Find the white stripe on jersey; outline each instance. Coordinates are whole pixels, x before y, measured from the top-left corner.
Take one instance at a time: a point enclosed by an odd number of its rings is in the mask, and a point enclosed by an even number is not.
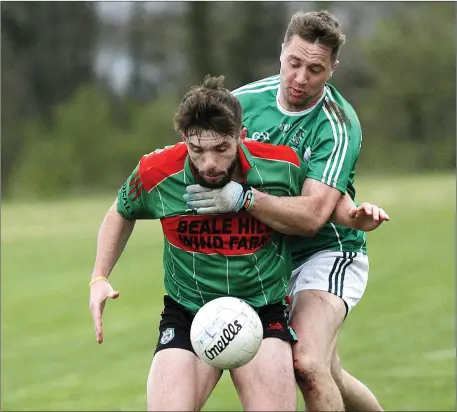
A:
[[[332,162],[333,157],[337,149],[338,142],[337,139],[337,134],[334,122],[330,114],[324,104],[322,107],[324,112],[329,120],[331,127],[332,127],[335,144],[334,145],[332,151],[328,160],[325,167],[321,181],[325,183],[326,178],[328,169],[330,166]]]
[[[336,234],[337,239],[340,247],[340,251],[343,252],[342,244],[340,238],[339,234],[337,229],[333,223],[330,223],[330,224],[334,230]]]
[[[258,261],[257,257],[254,252],[253,256],[254,256],[256,260],[255,267],[257,271],[258,276],[260,283],[262,291],[265,301],[265,305],[269,304],[268,303],[268,301],[264,291],[263,283],[260,275],[260,271],[257,265],[257,261]]]
[[[252,89],[266,85],[274,84],[279,82],[279,75],[275,75],[258,81],[256,82],[250,83],[246,85],[240,87],[232,91],[232,93],[236,93],[236,92],[248,89]]]
[[[158,192],[162,207],[162,212],[165,217],[164,204],[164,203],[162,199],[161,193],[158,186],[156,186],[157,192]]]
[[[339,157],[341,149],[344,143],[343,140],[343,128],[339,119],[334,109],[330,107],[330,111],[336,120],[336,123],[338,127],[339,137],[339,141],[335,157],[335,159],[330,170],[327,181],[326,183],[335,187],[337,185],[334,183],[332,183],[332,177],[336,168],[338,163],[338,159],[340,158],[340,162],[345,159]],[[327,98],[326,100],[327,104],[329,101]]]
[[[177,292],[178,302],[179,304],[181,301],[181,299],[179,285],[177,281],[175,276],[176,272],[175,269],[174,256],[171,250],[170,242],[166,241],[171,258],[172,266],[171,276],[177,288]]]
[[[337,170],[335,175],[333,179],[333,186],[335,187],[337,183],[344,161],[347,150],[348,144],[348,135],[346,125],[344,120],[342,124],[343,128],[343,132],[344,144],[343,150]],[[328,95],[329,97],[333,102],[335,105],[336,103],[329,88],[328,90]],[[341,126],[341,122],[335,112],[335,116],[340,124]]]
[[[330,156],[327,162],[321,181],[331,186],[336,187],[338,177],[339,177],[346,153],[348,144],[348,140],[347,129],[344,123],[341,122],[333,108],[330,108],[330,112],[323,104],[323,109],[331,125],[335,143]],[[327,96],[324,101],[328,104],[329,100]],[[342,150],[341,158],[340,156],[341,148]],[[326,175],[329,170],[328,176]],[[336,169],[336,175],[334,173]]]
[[[195,261],[195,253],[193,253],[193,278],[195,282],[196,286],[202,300],[203,304],[204,306],[206,302],[205,301],[199,288],[198,283],[196,278]]]
[[[229,277],[229,261],[227,255],[226,257],[226,270],[227,286],[227,295],[230,295]]]
[[[258,93],[263,92],[268,90],[277,89],[279,88],[279,81],[276,85],[265,87],[258,89],[247,90],[243,90],[235,92],[232,92],[233,95],[236,96],[248,93]]]

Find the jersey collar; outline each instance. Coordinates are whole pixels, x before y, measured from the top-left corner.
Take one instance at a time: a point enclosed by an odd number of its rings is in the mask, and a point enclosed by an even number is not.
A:
[[[276,104],[279,111],[285,115],[294,117],[295,116],[302,116],[307,114],[314,110],[321,102],[323,100],[327,93],[327,86],[324,86],[324,91],[322,95],[316,103],[311,107],[302,111],[297,112],[293,112],[289,111],[282,107],[279,101],[279,97],[280,89],[279,87],[276,96]]]
[[[238,148],[238,152],[240,163],[242,175],[245,177],[254,164],[254,160],[252,156],[249,151],[243,143],[241,143]],[[185,161],[184,170],[185,180],[186,184],[192,184],[196,183],[195,172],[192,167],[189,160],[189,156],[187,156]]]
[[[254,165],[254,159],[253,157],[242,141],[239,146],[238,151],[241,169],[242,174],[246,177],[249,171]]]

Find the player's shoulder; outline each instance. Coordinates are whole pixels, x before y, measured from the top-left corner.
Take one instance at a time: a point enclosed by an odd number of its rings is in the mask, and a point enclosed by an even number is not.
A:
[[[351,103],[343,97],[341,93],[333,86],[329,84],[326,84],[325,89],[325,94],[320,116],[323,123],[328,124],[337,129],[341,126],[349,129],[360,130],[360,122],[356,112]]]
[[[249,152],[254,158],[258,158],[266,160],[285,162],[290,163],[300,168],[300,160],[297,154],[291,147],[284,145],[274,145],[269,143],[265,143],[257,141],[250,139],[244,139],[243,143]]]
[[[279,75],[274,75],[260,80],[249,83],[233,90],[232,94],[238,98],[242,105],[244,110],[248,110],[260,102],[266,103],[276,100],[276,93],[279,88],[280,80]]]
[[[187,148],[184,142],[180,142],[174,145],[165,147],[144,155],[140,160],[139,167],[139,174],[145,188],[149,190],[151,189],[168,177],[177,173],[183,170],[187,156]]]

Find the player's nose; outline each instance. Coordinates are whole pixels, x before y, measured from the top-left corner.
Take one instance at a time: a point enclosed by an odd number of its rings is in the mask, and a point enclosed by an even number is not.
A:
[[[215,155],[211,153],[206,153],[203,160],[203,169],[205,172],[209,172],[213,170],[217,167],[217,159]]]
[[[306,86],[307,82],[307,72],[305,67],[304,67],[297,71],[295,78],[295,82],[301,87]]]

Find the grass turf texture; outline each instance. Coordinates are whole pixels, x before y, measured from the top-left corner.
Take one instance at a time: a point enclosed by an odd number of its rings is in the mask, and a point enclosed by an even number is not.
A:
[[[94,258],[97,232],[104,214],[115,197],[91,197],[51,202],[21,203],[4,203],[2,209],[2,319],[1,410],[145,410],[145,383],[157,337],[157,329],[162,303],[162,237],[159,222],[139,222],[127,248],[112,275],[112,283],[121,293],[119,300],[108,302],[104,316],[104,344],[96,344],[88,303],[88,282]],[[418,175],[403,177],[377,177],[357,179],[358,199],[380,204],[388,211],[392,221],[367,236],[371,267],[369,285],[364,298],[347,320],[340,338],[340,355],[345,368],[369,386],[388,410],[455,410],[455,352],[454,283],[455,177],[451,175]],[[226,372],[206,405],[204,410],[240,410],[241,406]]]

